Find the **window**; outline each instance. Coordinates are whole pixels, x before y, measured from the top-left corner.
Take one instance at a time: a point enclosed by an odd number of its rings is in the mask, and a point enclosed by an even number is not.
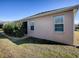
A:
[[[33,20],[30,24],[30,30],[34,30],[34,22]]]
[[[31,30],[34,30],[34,26],[31,26]]]
[[[64,30],[64,26],[63,21],[64,23],[63,19],[64,21],[64,16],[55,16],[54,19],[54,25],[55,29],[54,27],[55,32],[63,32]]]

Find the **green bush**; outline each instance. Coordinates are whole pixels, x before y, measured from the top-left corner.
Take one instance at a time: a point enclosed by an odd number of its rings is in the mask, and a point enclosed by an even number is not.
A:
[[[24,36],[25,32],[25,30],[22,22],[14,22],[16,23],[12,22],[10,23],[9,21],[7,24],[6,22],[3,26],[3,29],[4,33],[10,36],[19,37],[20,37]]]

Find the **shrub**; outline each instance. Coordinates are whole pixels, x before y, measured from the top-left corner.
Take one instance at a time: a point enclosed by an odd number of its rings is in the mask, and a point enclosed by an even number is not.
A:
[[[9,21],[7,24],[6,22],[3,26],[3,29],[4,33],[10,36],[19,37],[20,37],[24,36],[25,32],[25,30],[22,22],[15,22],[17,23],[12,22],[10,23]]]

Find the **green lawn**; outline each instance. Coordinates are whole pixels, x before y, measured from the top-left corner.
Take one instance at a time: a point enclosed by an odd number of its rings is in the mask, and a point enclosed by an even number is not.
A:
[[[72,46],[61,44],[49,41],[39,39],[35,38],[29,38],[17,41],[18,42],[13,42],[7,38],[3,35],[0,34],[0,38],[1,36],[0,41],[0,57],[5,57],[3,58],[8,57],[31,57],[29,58],[34,57],[41,57],[39,58],[44,57],[58,57],[56,58],[60,57],[63,58],[63,57],[67,58],[68,57],[79,57],[79,48],[76,48]],[[52,44],[49,44],[50,43]]]

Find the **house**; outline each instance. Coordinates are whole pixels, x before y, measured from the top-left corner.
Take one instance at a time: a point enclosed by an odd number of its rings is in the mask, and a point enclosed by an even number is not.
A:
[[[25,25],[27,37],[28,36],[39,38],[45,39],[58,42],[67,44],[74,45],[75,44],[74,41],[74,19],[75,15],[79,8],[79,5],[74,5],[76,6],[67,7],[54,10],[44,12],[40,13],[37,14],[32,16],[21,19],[18,21],[22,21]]]

